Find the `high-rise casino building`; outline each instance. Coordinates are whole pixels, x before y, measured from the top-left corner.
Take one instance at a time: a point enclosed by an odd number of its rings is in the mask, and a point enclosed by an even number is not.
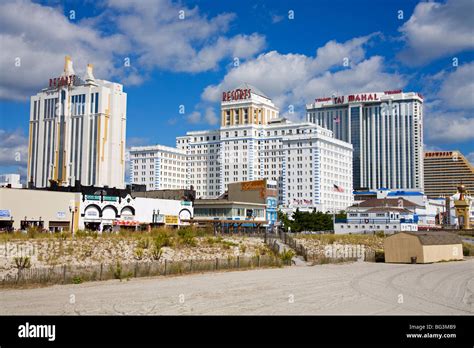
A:
[[[63,75],[49,79],[49,85],[31,98],[29,134],[28,169],[27,180],[37,187],[47,187],[54,183],[61,186],[71,186],[78,182],[83,185],[104,186],[125,188],[125,153],[126,107],[127,96],[121,84],[94,78],[92,64],[87,66],[85,76],[81,78],[75,74],[71,58],[66,55]]]
[[[423,97],[418,93],[394,90],[392,91],[364,93],[318,98],[312,103],[306,105],[307,115],[307,121],[312,122],[331,130],[336,138],[351,143],[353,147],[353,189],[365,188],[376,189],[380,188],[399,189],[423,189]]]

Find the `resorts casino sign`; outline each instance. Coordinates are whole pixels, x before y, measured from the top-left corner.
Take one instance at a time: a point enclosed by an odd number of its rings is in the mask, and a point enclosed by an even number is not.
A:
[[[71,86],[75,84],[76,80],[76,75],[70,75],[66,76],[62,76],[57,78],[53,78],[49,79],[49,86],[50,88],[54,87]]]
[[[241,100],[250,99],[251,95],[251,89],[235,89],[235,90],[224,92],[223,93],[222,101],[236,101]]]

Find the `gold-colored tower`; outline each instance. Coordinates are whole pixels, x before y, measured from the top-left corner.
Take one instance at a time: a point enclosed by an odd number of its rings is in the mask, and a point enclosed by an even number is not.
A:
[[[466,187],[462,184],[457,187],[459,194],[459,199],[455,200],[454,201],[455,212],[458,219],[459,229],[470,229],[470,215],[469,217],[470,204],[466,196]]]

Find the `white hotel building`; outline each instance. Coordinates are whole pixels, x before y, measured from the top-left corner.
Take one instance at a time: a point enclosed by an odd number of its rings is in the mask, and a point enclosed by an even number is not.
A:
[[[293,123],[278,117],[278,109],[266,95],[254,87],[245,84],[232,91],[224,92],[221,107],[221,128],[216,130],[188,132],[185,136],[177,137],[176,144],[178,149],[185,152],[186,158],[181,160],[186,167],[186,187],[194,186],[198,198],[215,198],[225,192],[229,183],[267,178],[276,182],[278,186],[279,203],[288,207],[314,208],[324,211],[342,210],[353,204],[352,191],[352,146],[348,143],[334,138],[331,131],[309,122]],[[131,160],[139,159],[147,151],[132,147]],[[146,169],[149,176],[144,182],[151,182],[153,178],[152,172]],[[336,191],[335,185],[341,189]]]
[[[86,73],[83,79],[75,75],[70,57],[66,57],[63,75],[49,80],[49,86],[31,98],[27,181],[31,182],[37,187],[50,187],[50,179],[61,185],[74,185],[76,180],[83,185],[106,186],[124,189],[125,157],[126,107],[127,97],[121,84],[97,79],[93,76],[92,65],[88,65]]]
[[[317,124],[333,131],[336,138],[351,143],[354,149],[353,160],[354,181],[353,185],[355,189],[362,188],[376,189],[380,188],[399,189],[423,189],[423,99],[420,94],[411,92],[407,93],[398,90],[392,91],[336,96],[316,99],[314,103],[306,105],[307,113],[307,120]]]
[[[172,189],[183,189],[187,187],[186,168],[186,151],[175,148],[159,145],[149,146],[132,147],[130,151],[130,176],[132,184],[137,184],[146,185],[147,190]]]

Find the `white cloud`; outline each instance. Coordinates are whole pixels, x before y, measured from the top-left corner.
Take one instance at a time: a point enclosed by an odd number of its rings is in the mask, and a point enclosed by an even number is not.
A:
[[[39,89],[46,86],[48,79],[61,74],[65,55],[72,56],[76,73],[83,75],[87,63],[93,63],[95,68],[95,77],[105,79],[114,79],[129,85],[140,84],[153,69],[188,72],[198,72],[216,69],[220,61],[235,57],[244,60],[255,55],[265,46],[265,38],[259,34],[229,36],[225,35],[235,15],[226,13],[210,18],[200,14],[197,6],[190,9],[167,0],[153,1],[110,1],[100,8],[103,12],[96,16],[78,21],[71,21],[63,13],[63,8],[44,6],[24,0],[15,2],[0,2],[0,99],[24,100]],[[178,17],[180,9],[184,11],[186,18],[182,21]],[[124,58],[130,58],[131,67],[124,67]],[[21,64],[18,68],[15,64],[19,57]]]
[[[235,18],[235,14],[229,13],[222,13],[210,19],[199,13],[198,7],[190,8],[164,0],[152,3],[148,1],[137,1],[109,0],[108,6],[119,13],[111,17],[121,32],[126,33],[134,48],[138,57],[137,63],[140,67],[165,69],[173,71],[190,72],[197,72],[215,69],[222,59],[237,57],[244,59],[252,56],[262,49],[266,43],[263,36],[257,34],[247,35],[239,35],[229,38],[224,35],[228,30],[231,23]],[[179,18],[180,14],[184,15],[184,19]]]
[[[204,117],[206,122],[211,125],[216,125],[219,121],[219,119],[214,110],[212,107],[208,107],[205,112],[205,116]]]
[[[427,81],[424,88],[428,90],[430,95],[434,95],[434,99],[426,101],[424,105],[425,129],[425,138],[432,143],[440,144],[466,142],[474,140],[474,62],[469,62],[460,66],[452,72],[448,72],[443,70],[431,76],[427,76],[425,80]]]
[[[445,102],[447,106],[457,109],[474,109],[474,61],[466,64],[459,66],[455,71],[448,75],[442,83],[438,96],[440,98]]]
[[[470,118],[467,113],[463,112],[425,110],[425,118],[424,122],[425,136],[430,143],[456,143],[474,140],[474,118]]]
[[[80,74],[84,72],[87,63],[93,63],[95,67],[95,76],[99,78],[107,78],[111,76],[126,76],[126,72],[121,72],[114,64],[113,60],[114,54],[122,54],[128,50],[127,40],[120,34],[106,36],[86,26],[72,23],[62,14],[61,9],[43,6],[25,1],[5,2],[0,4],[0,40],[1,44],[0,63],[0,98],[21,100],[25,98],[40,88],[45,87],[49,78],[59,75],[62,71],[65,55],[71,55],[74,60],[76,73]]]
[[[474,48],[474,22],[472,16],[474,12],[474,2],[471,0],[449,0],[445,3],[433,2],[422,2],[417,5],[410,19],[399,28],[406,46],[399,56],[407,65],[416,66],[422,65],[438,58],[443,57]]]
[[[396,73],[389,73],[384,70],[383,57],[375,56],[366,59],[364,46],[372,38],[379,34],[373,34],[340,43],[331,40],[325,45],[317,50],[316,56],[312,57],[300,54],[283,54],[273,51],[260,55],[253,60],[249,60],[238,67],[230,70],[219,84],[207,86],[200,97],[206,102],[216,102],[220,100],[221,91],[233,88],[242,83],[246,82],[256,86],[268,95],[280,109],[281,114],[295,120],[295,116],[287,113],[288,105],[303,106],[317,97],[328,96],[334,93],[342,94],[357,91],[377,91],[404,87],[406,82],[403,76]],[[343,67],[343,61],[345,57],[349,58],[350,67]]]
[[[24,134],[21,130],[11,131],[7,131],[3,129],[0,129],[0,166],[17,166],[26,168],[28,156],[28,136]]]
[[[186,117],[186,118],[189,123],[196,124],[201,122],[201,113],[197,111],[193,111],[193,112]]]
[[[472,165],[474,165],[474,152],[471,152],[469,153],[465,156]]]
[[[441,151],[444,150],[440,147],[436,145],[428,144],[425,143],[423,146],[423,148],[425,152],[434,151]]]
[[[271,20],[273,24],[281,22],[284,18],[283,16],[275,14],[271,15]]]

